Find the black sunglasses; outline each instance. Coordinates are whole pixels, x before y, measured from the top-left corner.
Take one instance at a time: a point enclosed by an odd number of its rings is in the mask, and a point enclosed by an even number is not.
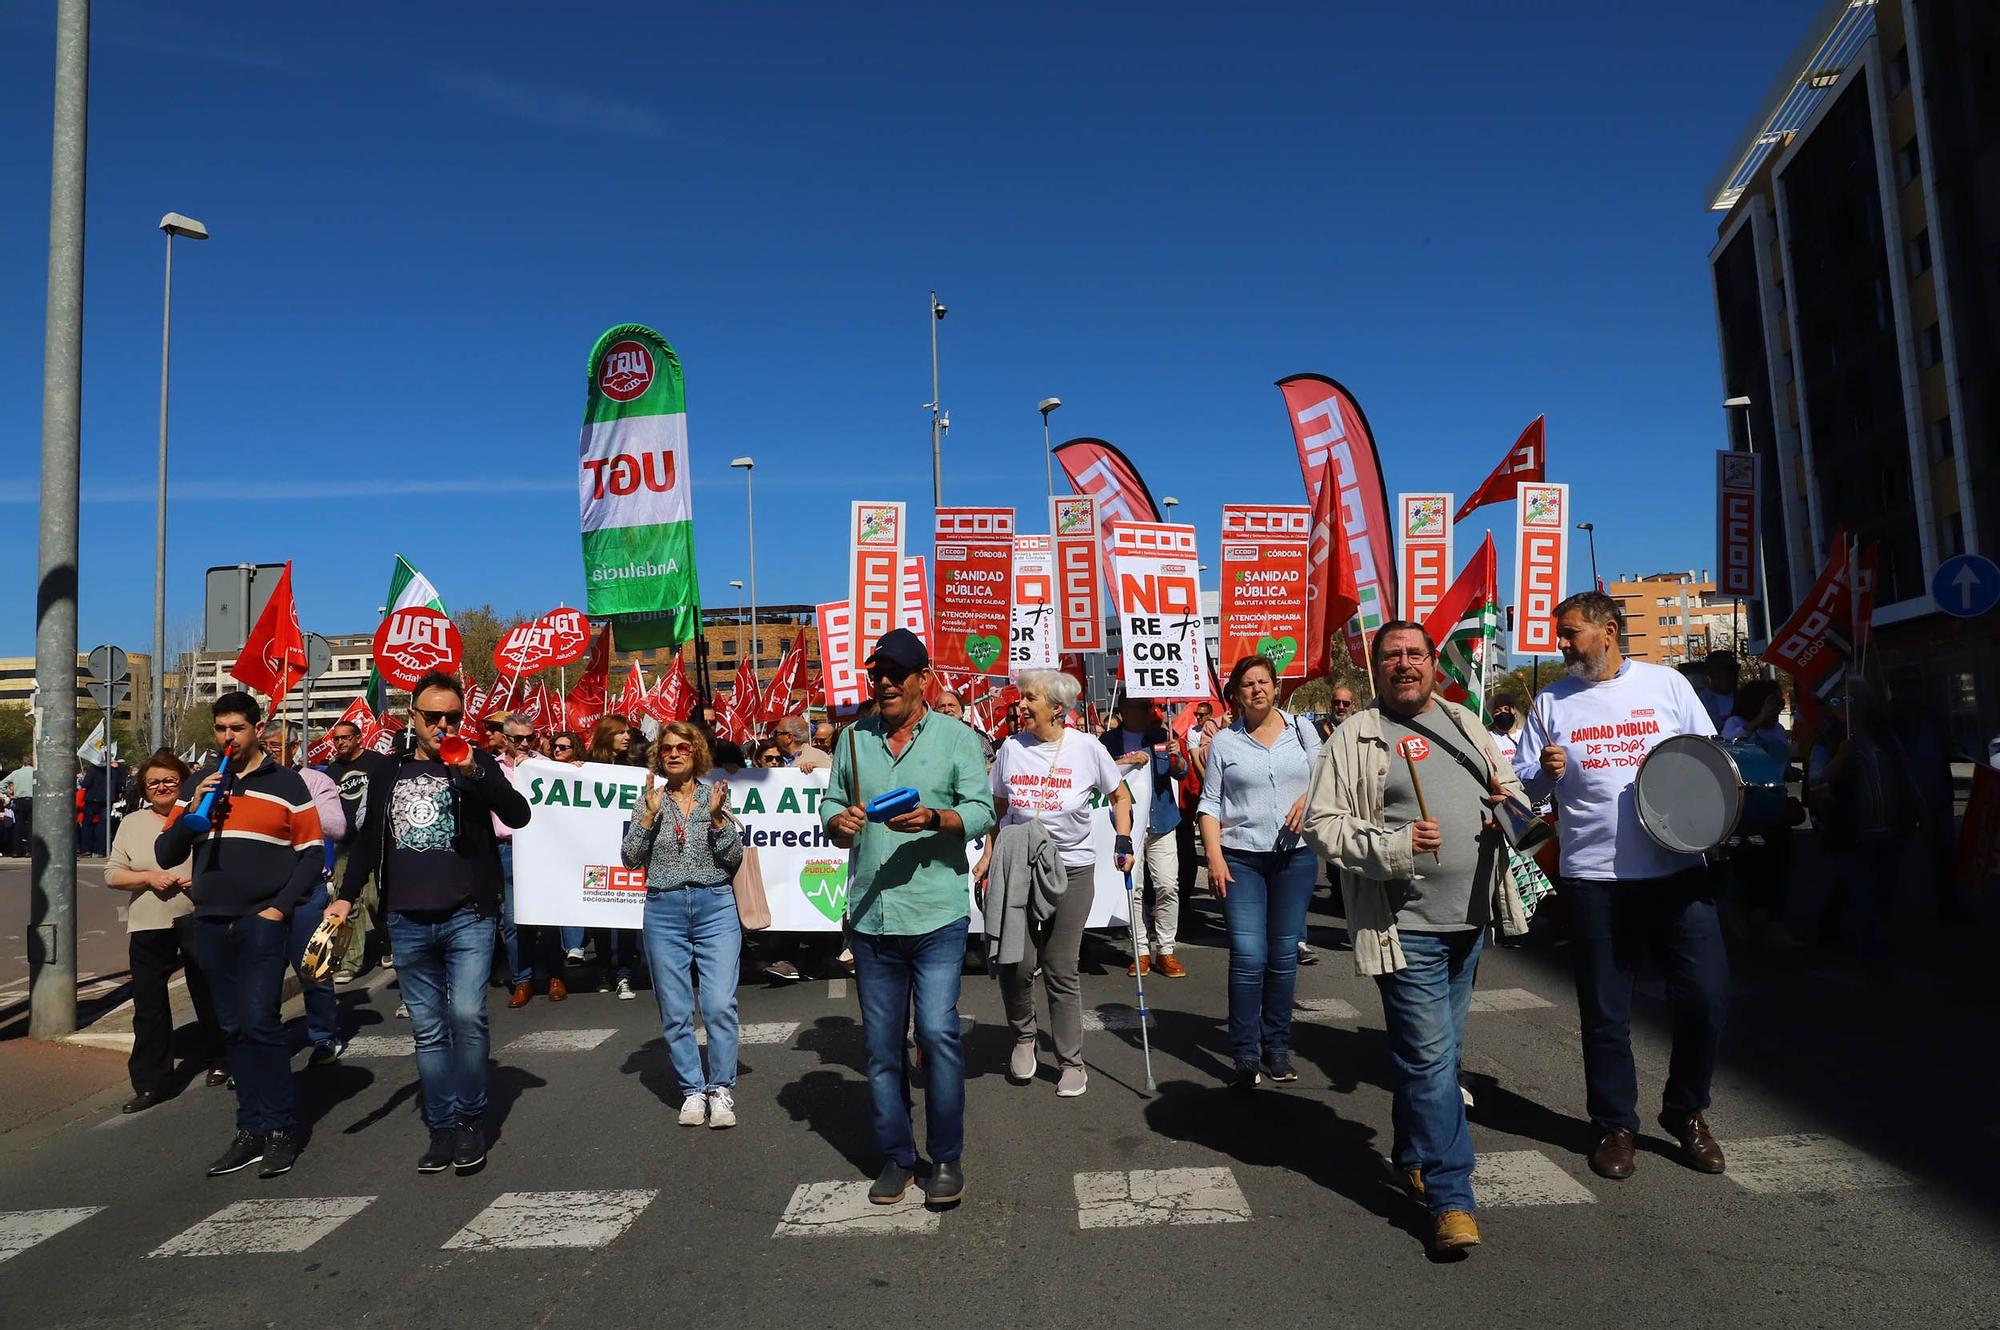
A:
[[[894,665],[887,666],[871,666],[867,671],[867,677],[874,680],[898,684],[916,671]]]
[[[417,709],[416,714],[422,717],[429,725],[436,726],[443,722],[456,726],[463,720],[463,709],[457,709],[442,711],[434,711],[422,709]]]

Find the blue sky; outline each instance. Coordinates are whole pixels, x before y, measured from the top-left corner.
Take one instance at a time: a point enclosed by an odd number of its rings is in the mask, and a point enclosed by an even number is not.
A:
[[[396,551],[429,574],[449,601],[538,611],[583,597],[574,482],[585,354],[611,323],[650,322],[676,346],[686,367],[700,575],[708,604],[728,604],[745,569],[739,453],[757,457],[759,589],[765,603],[839,598],[847,499],[929,500],[927,291],[944,298],[945,502],[1042,503],[1038,398],[1061,395],[1055,435],[1113,439],[1213,548],[1223,501],[1303,501],[1275,378],[1323,371],[1353,388],[1379,435],[1390,489],[1471,489],[1535,413],[1548,413],[1552,469],[1597,528],[1604,572],[1712,564],[1711,450],[1726,444],[1705,256],[1716,234],[1701,193],[1816,8],[1815,0],[1705,0],[1673,10],[1577,3],[1232,8],[1163,5],[955,6],[266,6],[97,3],[91,83],[81,638],[146,649],[150,633],[162,212],[201,217],[215,238],[177,245],[169,620],[197,615],[205,566],[293,558],[304,625],[324,633],[370,630]],[[32,651],[53,4],[0,13],[0,180],[17,224],[0,279],[0,603],[0,655]],[[1488,509],[1458,528],[1463,557],[1486,522],[1511,530],[1512,507]]]

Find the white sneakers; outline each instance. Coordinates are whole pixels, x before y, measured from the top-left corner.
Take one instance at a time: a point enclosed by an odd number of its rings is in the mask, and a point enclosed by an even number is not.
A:
[[[716,1088],[704,1094],[698,1092],[689,1094],[685,1097],[677,1118],[678,1124],[685,1127],[697,1127],[705,1124],[714,1129],[727,1129],[737,1124],[732,1093],[728,1088]]]
[[[629,979],[621,978],[616,981],[616,996],[618,1000],[635,1000],[637,995]]]

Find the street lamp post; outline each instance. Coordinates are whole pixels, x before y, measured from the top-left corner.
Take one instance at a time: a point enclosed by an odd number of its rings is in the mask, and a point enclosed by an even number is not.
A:
[[[1762,614],[1765,643],[1769,643],[1772,633],[1766,564],[1764,556],[1764,533],[1761,511],[1757,525],[1756,538],[1758,547],[1759,599]],[[1751,398],[1745,395],[1737,395],[1726,399],[1723,403],[1725,410],[1741,409],[1744,413],[1747,451],[1755,455],[1751,410],[1753,403]]]
[[[1169,495],[1162,497],[1161,503],[1165,511],[1165,520],[1169,523],[1173,523],[1173,509],[1179,505],[1180,501],[1177,497]]]
[[[934,290],[930,294],[930,306],[932,317],[930,328],[933,394],[928,406],[932,416],[932,439],[934,507],[942,507],[941,476],[941,439],[949,427],[948,418],[942,411],[940,404],[938,342],[938,325],[948,312]]]
[[[159,223],[166,245],[161,359],[154,593],[153,655],[150,683],[150,724],[155,748],[164,746],[164,676],[166,643],[165,624],[169,391],[174,239],[207,240],[208,230],[202,222],[170,211]]]
[[[730,467],[744,470],[746,481],[746,508],[751,620],[751,658],[754,677],[759,671],[758,636],[755,622],[757,615],[756,566],[754,528],[754,499],[752,491],[752,475],[755,463],[750,456],[739,456],[731,460]]]
[[[1589,552],[1593,581],[1593,590],[1598,589],[1601,582],[1598,572],[1597,560],[1594,541],[1594,523],[1590,522],[1577,523],[1577,529],[1584,531],[1588,539]]]
[[[1038,404],[1038,410],[1041,416],[1044,432],[1045,469],[1049,497],[1054,498],[1051,445],[1049,419],[1053,411],[1061,407],[1062,403],[1059,397],[1051,396],[1041,400]]]

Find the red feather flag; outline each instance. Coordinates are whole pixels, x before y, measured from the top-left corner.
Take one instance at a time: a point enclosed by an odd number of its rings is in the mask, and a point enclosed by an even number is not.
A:
[[[747,742],[755,729],[761,709],[761,702],[755,672],[748,657],[740,661],[734,678],[731,692],[726,700],[721,717],[727,738],[740,744]]]
[[[645,706],[647,691],[638,660],[634,659],[630,665],[624,685],[613,711],[630,721],[635,722],[646,713]]]

